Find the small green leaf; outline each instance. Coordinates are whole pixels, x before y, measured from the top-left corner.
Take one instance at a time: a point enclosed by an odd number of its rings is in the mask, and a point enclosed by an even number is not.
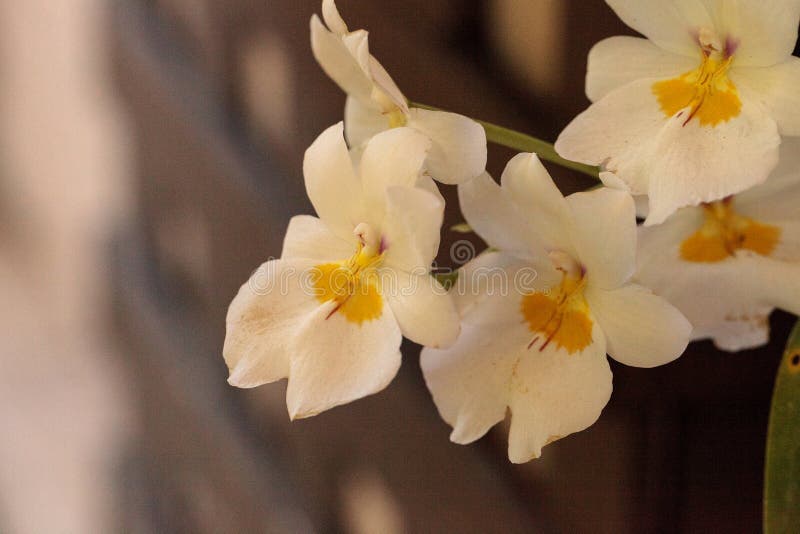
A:
[[[772,401],[767,441],[764,501],[764,529],[767,534],[780,534],[800,531],[800,322],[799,320],[790,337],[777,374]]]

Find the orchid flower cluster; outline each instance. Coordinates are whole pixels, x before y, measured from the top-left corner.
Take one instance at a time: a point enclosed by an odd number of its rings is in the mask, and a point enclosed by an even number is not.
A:
[[[451,440],[462,445],[477,440],[510,414],[508,456],[515,464],[538,458],[544,445],[594,424],[611,395],[612,375],[607,355],[625,365],[650,368],[678,359],[691,340],[711,338],[721,350],[738,350],[763,344],[768,340],[768,316],[775,307],[800,315],[800,142],[783,138],[800,135],[800,59],[792,57],[800,15],[800,0],[606,0],[621,19],[645,38],[613,37],[596,44],[589,55],[586,91],[592,105],[565,127],[554,148],[565,159],[598,167],[603,187],[563,197],[535,153],[520,153],[509,161],[498,183],[486,172],[487,138],[483,125],[465,116],[413,106],[369,50],[367,31],[350,31],[332,0],[322,0],[322,18],[311,17],[311,45],[319,65],[347,95],[343,121],[326,129],[306,151],[303,166],[306,190],[318,216],[299,215],[290,220],[280,258],[265,262],[235,296],[228,312],[224,356],[233,386],[248,388],[288,378],[286,401],[291,419],[307,417],[383,390],[398,372],[402,337],[422,345],[421,368],[439,414],[452,428]],[[448,288],[431,272],[443,226],[444,201],[436,183],[457,184],[460,207],[467,224],[490,247],[457,270],[457,280]]]

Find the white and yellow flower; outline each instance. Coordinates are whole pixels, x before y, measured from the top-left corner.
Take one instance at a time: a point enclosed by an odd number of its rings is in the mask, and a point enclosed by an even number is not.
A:
[[[440,347],[453,343],[459,333],[459,320],[452,300],[428,271],[438,249],[444,206],[439,196],[425,189],[436,186],[421,171],[431,141],[410,128],[397,128],[374,137],[365,148],[356,169],[343,137],[341,122],[322,133],[306,152],[304,163],[305,186],[319,218],[303,215],[294,217],[288,227],[281,258],[267,262],[241,288],[231,304],[227,316],[227,332],[223,352],[230,371],[229,383],[241,387],[253,387],[288,377],[287,406],[291,419],[305,417],[382,390],[394,377],[402,361],[399,350],[402,334],[418,343]]]
[[[563,197],[535,155],[521,153],[508,163],[499,186],[486,174],[458,187],[462,210],[470,226],[497,251],[485,253],[463,267],[452,293],[462,319],[462,334],[452,347],[444,349],[424,348],[421,363],[425,378],[441,415],[453,428],[450,440],[465,444],[478,439],[510,412],[509,459],[517,464],[539,456],[544,445],[591,425],[599,416],[612,391],[612,376],[606,354],[625,364],[642,367],[660,366],[678,357],[687,345],[691,325],[673,306],[643,287],[628,282],[635,268],[636,230],[634,202],[628,193],[607,188]]]
[[[784,142],[781,148],[781,162],[766,182],[743,193],[712,203],[681,209],[663,225],[640,229],[637,279],[657,291],[680,309],[693,322],[693,339],[711,338],[720,349],[735,351],[760,345],[768,342],[769,332],[768,316],[776,307],[800,316],[800,141],[793,139]]]
[[[625,23],[648,38],[614,37],[599,42],[589,54],[586,92],[593,105],[571,122],[559,137],[555,148],[564,158],[600,166],[606,171],[601,176],[606,184],[649,196],[648,225],[661,223],[678,208],[719,200],[763,182],[777,163],[780,135],[800,136],[800,59],[791,56],[797,37],[800,0],[606,0]]]
[[[405,97],[380,63],[369,53],[368,34],[365,30],[350,31],[338,12],[334,0],[323,0],[322,13],[327,29],[315,14],[311,20],[311,41],[313,53],[323,70],[348,95],[345,110],[345,132],[351,147],[359,147],[377,133],[393,127],[406,126],[422,133],[432,141],[425,168],[435,179],[448,184],[460,183],[475,177],[485,169],[487,156],[485,132],[479,124],[469,118],[453,113],[410,108]]]

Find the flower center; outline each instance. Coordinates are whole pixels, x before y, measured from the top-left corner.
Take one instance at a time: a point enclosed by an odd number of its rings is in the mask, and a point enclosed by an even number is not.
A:
[[[733,207],[733,197],[729,197],[724,200],[702,205],[705,217],[704,223],[699,230],[682,242],[679,255],[686,261],[702,263],[710,263],[719,262],[735,255],[737,250],[748,250],[764,256],[769,256],[777,246],[781,232],[779,227],[763,224],[737,213]]]
[[[727,75],[734,57],[733,53],[735,46],[730,44],[722,50],[717,38],[701,31],[697,39],[701,49],[701,62],[698,68],[683,74],[676,78],[657,82],[652,87],[652,92],[656,97],[663,113],[669,118],[677,115],[684,118],[684,127],[695,117],[702,126],[715,126],[740,115],[742,105],[736,88]]]
[[[407,123],[407,119],[405,115],[401,109],[396,108],[392,111],[384,114],[387,118],[389,125],[389,129],[393,128],[405,126]]]
[[[343,261],[317,265],[313,282],[317,298],[321,302],[335,301],[335,306],[329,314],[328,318],[339,312],[350,322],[358,324],[379,318],[382,314],[383,302],[378,283],[378,269],[383,257],[383,252],[376,243],[371,229],[367,225],[361,224],[354,231],[359,237],[359,244],[353,256]]]
[[[528,348],[532,348],[538,344],[539,351],[543,351],[551,342],[558,348],[563,348],[570,354],[581,351],[592,343],[592,322],[589,316],[589,308],[583,294],[586,283],[586,274],[582,267],[570,258],[572,265],[565,266],[560,260],[564,257],[552,257],[557,269],[562,272],[561,283],[545,292],[536,292],[525,295],[522,300],[520,310],[529,329],[535,335]]]

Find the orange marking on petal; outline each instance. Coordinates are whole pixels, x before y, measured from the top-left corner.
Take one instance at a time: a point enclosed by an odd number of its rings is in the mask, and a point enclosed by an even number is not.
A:
[[[734,255],[737,250],[748,250],[763,256],[769,256],[776,248],[780,240],[781,232],[780,228],[762,223],[736,213],[733,207],[733,197],[724,200],[703,205],[705,219],[701,228],[681,243],[680,254],[685,261],[704,263],[713,263],[722,261]]]
[[[376,268],[382,258],[380,254],[365,253],[364,247],[360,247],[355,255],[347,261],[317,265],[314,286],[317,292],[317,299],[321,302],[335,301],[336,305],[325,319],[327,319],[337,313],[341,314],[350,322],[358,324],[379,318],[382,314],[383,306],[383,300],[377,282],[377,275]]]

